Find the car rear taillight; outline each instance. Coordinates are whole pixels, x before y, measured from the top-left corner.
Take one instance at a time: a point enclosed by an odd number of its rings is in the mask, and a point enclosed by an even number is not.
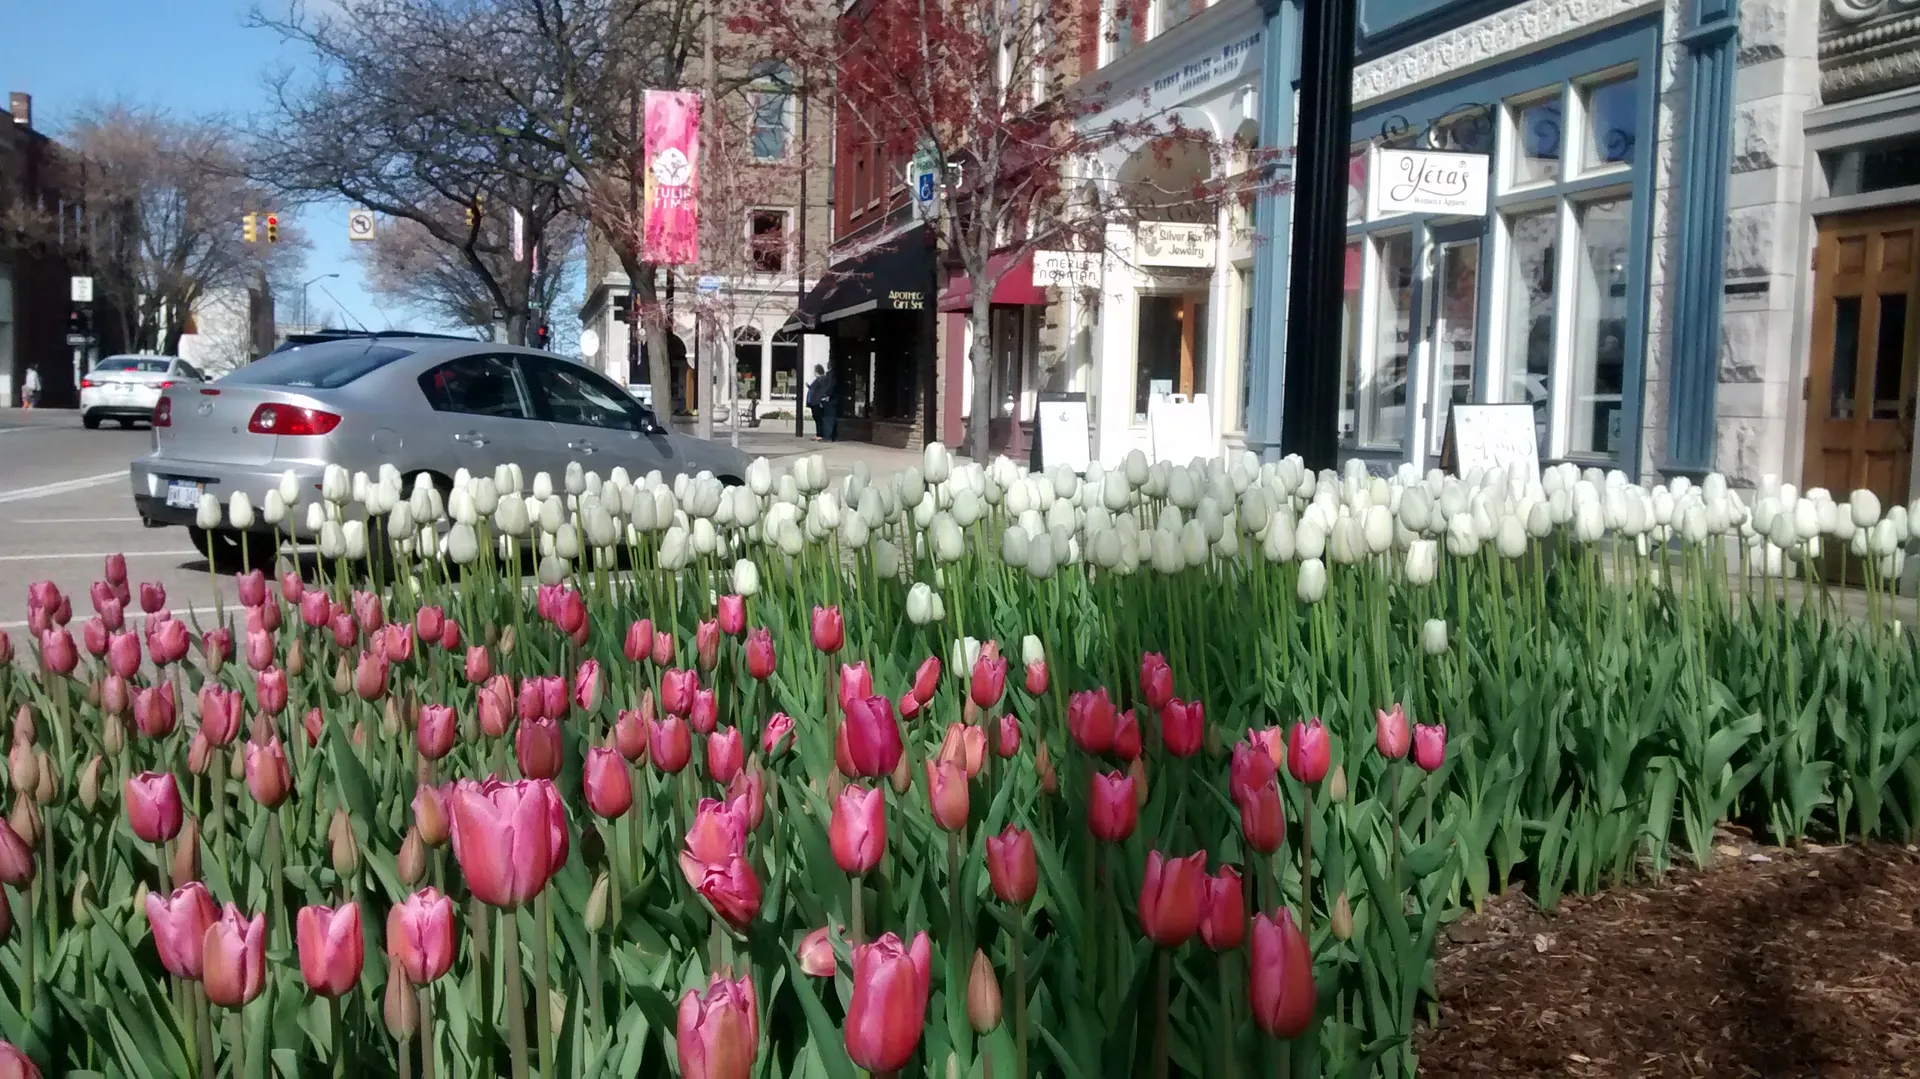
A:
[[[324,435],[336,428],[341,419],[339,415],[315,409],[288,405],[262,404],[256,408],[248,424],[249,432],[285,436],[309,436]]]
[[[97,384],[89,378],[83,377],[81,381],[81,388],[92,388]]]
[[[163,389],[170,388],[176,384],[173,380],[164,380],[157,384],[159,388]]]
[[[151,426],[155,428],[170,427],[171,413],[171,399],[163,394],[156,403],[151,418]]]

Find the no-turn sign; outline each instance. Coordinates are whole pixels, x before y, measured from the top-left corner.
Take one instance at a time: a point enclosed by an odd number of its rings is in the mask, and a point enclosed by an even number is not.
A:
[[[375,228],[373,211],[365,209],[351,210],[348,216],[348,231],[350,240],[364,241],[373,239]]]

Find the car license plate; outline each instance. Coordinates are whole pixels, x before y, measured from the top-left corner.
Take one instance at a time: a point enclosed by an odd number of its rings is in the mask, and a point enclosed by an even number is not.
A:
[[[179,480],[169,481],[167,490],[166,503],[169,507],[193,509],[197,507],[205,488],[201,483]]]

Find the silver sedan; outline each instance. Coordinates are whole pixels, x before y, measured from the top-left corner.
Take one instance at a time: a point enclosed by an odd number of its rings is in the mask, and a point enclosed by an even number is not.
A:
[[[194,526],[202,494],[214,494],[225,508],[233,492],[244,491],[257,507],[288,470],[315,499],[328,464],[374,475],[383,463],[395,465],[410,486],[425,473],[445,490],[458,470],[490,475],[499,463],[517,463],[528,477],[543,470],[558,478],[573,460],[604,475],[619,465],[638,477],[656,468],[667,475],[709,471],[726,483],[741,483],[749,459],[731,447],[668,432],[648,409],[610,380],[582,364],[534,350],[472,341],[387,334],[332,340],[283,349],[209,383],[171,386],[153,407],[153,450],[131,465],[131,488],[139,512],[150,524],[194,527],[194,546],[205,549],[208,538]],[[215,531],[216,556],[236,554],[240,542],[272,546],[267,526],[257,522],[251,535],[224,527]],[[292,506],[282,529],[307,540],[304,513]]]

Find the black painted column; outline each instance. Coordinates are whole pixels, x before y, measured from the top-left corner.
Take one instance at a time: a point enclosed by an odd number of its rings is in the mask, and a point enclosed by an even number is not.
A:
[[[1289,266],[1291,271],[1280,440],[1283,452],[1300,454],[1311,468],[1333,468],[1337,451],[1340,361],[1346,233],[1347,165],[1350,153],[1353,56],[1357,0],[1308,0],[1302,21],[1299,119],[1293,202],[1293,233]]]

